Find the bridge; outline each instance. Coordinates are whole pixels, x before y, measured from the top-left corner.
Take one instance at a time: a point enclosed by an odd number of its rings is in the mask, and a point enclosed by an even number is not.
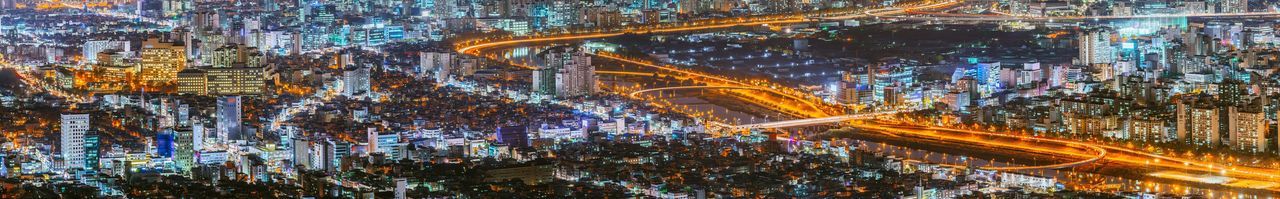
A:
[[[669,87],[655,88],[640,90],[629,93],[630,97],[637,98],[639,94],[651,92],[665,91],[670,90],[690,90],[713,89],[732,89],[755,90],[759,90],[763,91],[767,89],[757,87],[735,86],[678,86],[674,87]]]
[[[841,122],[853,120],[870,119],[880,116],[896,114],[903,111],[898,110],[893,111],[889,111],[868,113],[845,115],[825,117],[790,120],[769,122],[760,123],[729,126],[730,129],[742,130],[745,129],[756,129],[779,128],[793,127],[815,125]]]

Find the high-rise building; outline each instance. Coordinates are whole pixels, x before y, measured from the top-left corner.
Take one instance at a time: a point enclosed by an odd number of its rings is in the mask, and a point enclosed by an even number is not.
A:
[[[889,86],[884,88],[883,93],[884,91],[884,104],[890,106],[895,106],[902,105],[904,102],[901,96],[900,92],[901,90],[896,86]]]
[[[1268,121],[1263,111],[1258,108],[1233,108],[1229,108],[1230,116],[1229,124],[1230,128],[1229,137],[1229,144],[1232,149],[1253,152],[1264,152],[1268,150],[1266,135],[1268,131]]]
[[[590,59],[581,48],[570,46],[559,46],[551,48],[539,53],[539,68],[533,72],[533,91],[536,93],[557,98],[583,96],[590,95],[596,91],[596,78],[594,73],[595,69],[591,63]]]
[[[204,143],[206,136],[208,132],[206,127],[204,126],[203,122],[192,122],[191,128],[192,138],[192,147],[194,151],[198,153],[204,149]]]
[[[1111,44],[1111,32],[1105,29],[1099,29],[1095,30],[1089,30],[1081,33],[1081,34],[1078,38],[1078,46],[1080,65],[1104,64],[1108,64],[1114,61]]]
[[[310,153],[311,147],[309,141],[301,138],[295,138],[292,142],[292,148],[293,146],[292,155],[292,159],[296,170],[309,170],[313,168],[311,159],[310,158],[312,154]]]
[[[1187,135],[1186,140],[1190,143],[1198,145],[1213,146],[1217,146],[1220,144],[1219,123],[1219,113],[1217,108],[1209,106],[1210,107],[1200,106],[1194,106],[1187,110],[1188,112],[1187,127],[1186,131]]]
[[[181,44],[162,42],[157,38],[152,38],[145,41],[140,52],[141,62],[140,61],[141,69],[140,76],[143,81],[152,82],[168,82],[176,80],[178,72],[186,68],[186,64],[185,47]]]
[[[1218,3],[1220,3],[1219,7],[1222,13],[1241,13],[1248,12],[1248,0],[1218,0]]]
[[[371,92],[370,77],[370,68],[362,66],[352,66],[345,69],[343,75],[344,91],[343,89],[342,95],[350,98],[363,98],[368,96],[369,92]]]
[[[336,155],[337,151],[337,146],[333,140],[326,139],[320,142],[318,142],[320,151],[318,151],[319,155],[317,156],[321,158],[321,165],[317,166],[327,172],[335,172],[337,168],[341,161],[340,160],[341,157]]]
[[[100,135],[95,132],[88,132],[84,137],[83,147],[84,155],[84,169],[90,171],[96,171],[99,169],[101,145],[101,139]]]
[[[452,77],[452,70],[454,66],[456,54],[449,52],[420,52],[419,55],[420,59],[419,74],[433,74],[433,78],[439,83],[446,83],[450,81]]]
[[[175,130],[175,153],[174,160],[181,171],[185,172],[194,167],[194,158],[195,150],[194,145],[195,135],[193,131],[190,127],[183,127]]]
[[[85,164],[85,136],[90,127],[90,116],[87,114],[81,114],[67,113],[61,115],[61,149],[64,162],[67,169],[78,168],[84,168]]]
[[[367,143],[366,153],[370,154],[375,153],[376,153],[379,148],[378,143],[378,137],[379,133],[377,132],[375,128],[368,128],[366,134]]]
[[[243,140],[241,125],[242,108],[241,105],[240,96],[223,96],[218,98],[217,105],[216,122],[216,133],[220,139],[226,142],[234,140]]]
[[[1128,123],[1129,132],[1131,139],[1132,139],[1144,142],[1164,142],[1168,140],[1168,132],[1165,127],[1163,121],[1155,119],[1138,118],[1127,121]]]

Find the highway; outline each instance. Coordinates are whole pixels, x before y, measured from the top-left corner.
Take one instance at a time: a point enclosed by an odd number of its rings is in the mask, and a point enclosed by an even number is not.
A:
[[[1079,158],[1079,161],[1049,165],[989,169],[998,170],[1055,169],[1085,165],[1100,161],[1123,163],[1127,165],[1202,173],[1211,173],[1234,178],[1240,184],[1226,185],[1257,189],[1280,190],[1280,185],[1276,185],[1280,173],[1277,169],[1229,166],[1211,162],[1170,157],[1132,149],[1086,142],[1029,136],[995,133],[939,127],[907,128],[900,126],[860,124],[851,124],[852,127],[906,135],[937,137],[961,143],[980,143],[984,145],[1028,151],[1034,151]],[[798,23],[809,22],[813,20],[839,20],[866,17],[887,17],[905,14],[917,10],[942,8],[958,4],[962,1],[948,1],[906,8],[883,8],[868,10],[862,13],[835,17],[789,17],[760,20],[748,20],[719,24],[705,24],[654,29],[643,29],[523,38],[505,38],[461,43],[456,50],[466,54],[480,55],[481,50],[501,46],[610,37],[631,33],[664,33],[703,30],[751,25]],[[595,54],[599,57],[648,67],[697,80],[709,86],[719,86],[745,89],[751,87],[788,97],[792,100],[803,102],[819,109],[834,106],[823,103],[814,104],[803,95],[784,92],[782,88],[764,87],[751,83],[671,67],[607,54]],[[832,116],[826,113],[804,119],[740,125],[728,125],[714,122],[710,123],[735,129],[777,128],[810,125],[873,118],[877,115],[894,113],[895,112]],[[1037,20],[1108,19],[1174,17],[1270,16],[1275,13],[1240,13],[1212,15],[1173,15],[1097,17],[1068,17],[1040,18]],[[1091,154],[1046,150],[1050,146],[1070,146],[1096,152]],[[984,136],[1034,142],[1015,142],[980,139]],[[1009,20],[1016,19],[1035,20],[1036,18],[1007,17],[994,20]],[[966,135],[962,136],[947,135],[939,132]],[[764,102],[778,104],[787,102]]]
[[[463,42],[457,46],[456,50],[461,53],[482,56],[481,50],[495,47],[535,43],[589,39],[612,37],[630,33],[668,33],[706,30],[755,25],[801,23],[813,21],[803,14],[783,16],[764,16],[757,18],[738,19],[704,23],[687,23],[681,25],[623,29],[622,30],[556,35],[537,35],[532,37],[518,38],[510,37],[485,39]],[[656,64],[645,61],[635,60],[608,54],[598,53],[597,57],[648,67],[692,79],[699,79],[701,83],[708,85],[723,86],[758,87],[757,89],[788,98],[803,103],[802,107],[787,103],[774,102],[766,97],[747,93],[739,93],[752,98],[761,103],[770,103],[767,107],[781,108],[783,112],[804,117],[826,117],[838,114],[843,109],[838,105],[826,104],[819,98],[806,93],[790,90],[780,86],[749,82],[675,68],[670,66]],[[902,10],[941,8],[958,4],[961,1],[947,1],[929,4],[919,5],[906,9],[888,8],[873,9],[854,14],[846,14],[851,18],[858,18],[879,15],[892,15],[906,13]],[[522,68],[531,69],[536,67],[508,61],[507,62]],[[495,56],[488,56],[492,59],[499,59]]]
[[[793,114],[805,115],[809,117],[825,117],[831,115],[824,111],[835,109],[833,106],[820,102],[819,98],[793,91],[789,92],[773,87],[765,87],[733,79],[686,70],[664,65],[660,65],[638,60],[634,60],[607,54],[595,54],[599,57],[627,63],[657,69],[666,72],[672,73],[681,77],[693,79],[705,84],[721,86],[755,87],[751,90],[759,90],[785,97],[789,99],[803,103],[805,107],[801,107],[786,103],[780,103],[768,101],[759,101],[757,102],[771,103],[768,107],[778,107],[784,109],[782,111]],[[763,96],[755,95],[750,97],[757,99],[767,99]],[[742,93],[740,94],[752,95],[748,93]]]

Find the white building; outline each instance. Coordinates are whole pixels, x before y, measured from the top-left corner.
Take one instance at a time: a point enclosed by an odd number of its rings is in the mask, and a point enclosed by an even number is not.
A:
[[[62,154],[66,168],[84,168],[85,160],[84,137],[90,127],[90,116],[87,114],[61,114],[61,148]]]
[[[1103,29],[1082,32],[1078,39],[1080,65],[1103,64],[1111,63],[1114,59],[1111,47],[1111,35],[1110,31]]]
[[[119,50],[127,52],[131,52],[131,47],[128,41],[95,40],[94,40],[86,41],[83,45],[82,51],[82,55],[85,61],[89,63],[94,63],[98,60],[97,55],[101,52],[109,50]]]
[[[433,78],[439,83],[448,83],[451,79],[451,71],[454,67],[454,59],[457,55],[450,52],[419,52],[420,63],[419,71],[422,76],[429,74],[433,74]]]
[[[351,67],[344,70],[343,79],[343,83],[344,87],[342,95],[351,98],[362,98],[367,97],[371,89],[370,86],[370,68],[357,66],[358,67]]]

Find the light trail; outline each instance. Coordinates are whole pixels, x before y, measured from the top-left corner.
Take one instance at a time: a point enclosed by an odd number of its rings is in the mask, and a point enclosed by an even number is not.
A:
[[[757,18],[749,18],[732,20],[716,21],[705,23],[681,24],[681,26],[632,28],[607,32],[597,32],[577,34],[553,35],[518,38],[513,37],[476,40],[460,44],[456,50],[462,53],[484,57],[480,51],[484,49],[501,46],[525,44],[531,43],[576,40],[612,37],[630,33],[668,33],[704,30],[756,25],[800,23],[810,22],[814,19],[802,14],[784,16],[761,16]],[[760,96],[751,96],[756,101],[770,103],[769,107],[781,108],[785,112],[810,117],[826,117],[832,115],[826,111],[840,111],[839,107],[819,102],[818,98],[799,93],[785,92],[778,88],[772,88],[717,76],[687,71],[667,66],[627,59],[611,55],[594,54],[599,57],[658,69],[666,72],[670,72],[693,79],[698,78],[714,81],[703,81],[704,84],[720,86],[734,86],[753,87],[794,100],[802,102],[807,108],[794,107],[790,104],[777,102]],[[856,18],[874,15],[889,15],[905,13],[901,10],[922,9],[929,9],[954,5],[961,1],[946,1],[929,4],[925,4],[905,9],[893,8],[886,8],[874,9],[858,14],[849,14]],[[507,62],[522,68],[530,69],[535,67],[508,60]],[[498,56],[487,56],[491,59],[498,59]]]
[[[615,56],[604,54],[595,54],[596,56],[622,62],[658,69],[663,71],[672,72],[687,77],[692,77],[709,79],[718,81],[729,85],[747,87],[756,87],[757,90],[766,91],[770,93],[782,96],[793,100],[802,102],[813,110],[786,110],[786,111],[803,113],[807,112],[829,110],[823,108],[825,104],[821,105],[801,96],[784,92],[777,89],[757,86],[744,82],[717,76],[708,75],[696,72],[693,72],[667,66],[637,61]],[[811,117],[821,117],[830,116],[826,113],[819,113],[815,114],[807,114]],[[787,108],[784,106],[777,106],[782,107]]]
[[[40,80],[31,74],[28,74],[30,71],[20,66],[10,63],[8,60],[0,59],[0,68],[6,68],[14,70],[20,80],[27,85],[28,91],[35,93],[43,92],[69,100],[73,102],[87,102],[90,100],[87,96],[79,95],[74,95],[59,89],[52,88],[47,82]]]

